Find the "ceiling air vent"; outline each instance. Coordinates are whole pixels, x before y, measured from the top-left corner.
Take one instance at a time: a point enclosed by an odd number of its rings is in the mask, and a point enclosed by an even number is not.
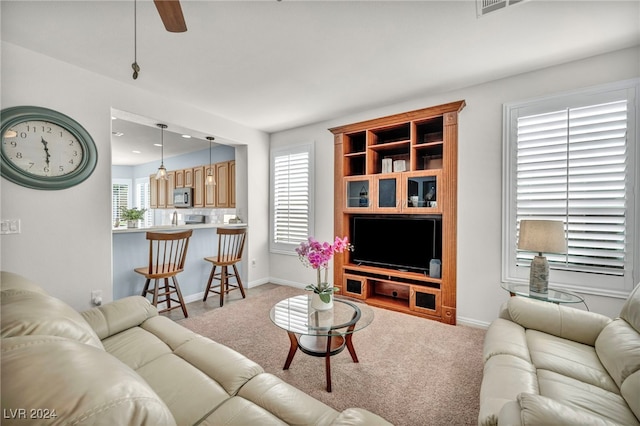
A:
[[[527,0],[476,0],[477,10],[478,18],[487,14],[506,7],[526,1]]]

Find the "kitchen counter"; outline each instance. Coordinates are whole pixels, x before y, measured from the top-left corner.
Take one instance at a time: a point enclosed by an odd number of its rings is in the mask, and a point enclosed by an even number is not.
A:
[[[222,227],[247,227],[246,223],[231,224],[219,223],[208,223],[210,224],[176,225],[155,226],[144,228],[128,228],[113,229],[112,235],[113,263],[113,299],[116,300],[128,296],[141,294],[145,280],[144,276],[134,272],[134,269],[148,264],[149,243],[146,239],[146,232],[150,231],[169,232],[180,231],[190,229],[194,230],[189,242],[184,270],[176,276],[186,302],[201,299],[211,270],[211,263],[204,260],[204,257],[216,256],[218,247],[218,237],[215,229]],[[243,271],[241,260],[238,269]]]
[[[135,233],[151,231],[152,232],[173,231],[173,230],[177,231],[191,229],[197,230],[198,229],[203,229],[225,227],[246,227],[247,223],[236,223],[232,224],[218,223],[207,223],[203,224],[192,224],[170,225],[165,225],[148,227],[130,228],[115,228],[111,230],[113,234],[131,233]]]

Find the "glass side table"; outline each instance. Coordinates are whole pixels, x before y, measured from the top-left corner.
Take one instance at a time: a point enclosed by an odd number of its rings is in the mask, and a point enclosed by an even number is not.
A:
[[[549,287],[547,295],[536,294],[530,293],[528,284],[501,283],[501,288],[509,292],[511,296],[519,296],[541,300],[557,304],[565,303],[569,304],[574,303],[582,303],[588,311],[589,309],[584,299],[580,296],[563,290],[556,289]]]

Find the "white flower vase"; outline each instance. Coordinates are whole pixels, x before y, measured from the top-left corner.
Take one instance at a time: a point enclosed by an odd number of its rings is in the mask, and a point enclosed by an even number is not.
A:
[[[319,294],[313,293],[312,292],[311,299],[311,307],[317,311],[321,311],[328,310],[333,308],[333,294],[330,295],[330,301],[327,303],[323,302],[320,298]]]

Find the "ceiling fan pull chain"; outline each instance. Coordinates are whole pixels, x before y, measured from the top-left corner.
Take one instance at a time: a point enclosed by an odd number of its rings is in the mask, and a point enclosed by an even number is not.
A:
[[[134,61],[131,66],[133,70],[133,74],[132,76],[134,80],[137,79],[140,68],[137,62],[137,0],[134,0]]]

